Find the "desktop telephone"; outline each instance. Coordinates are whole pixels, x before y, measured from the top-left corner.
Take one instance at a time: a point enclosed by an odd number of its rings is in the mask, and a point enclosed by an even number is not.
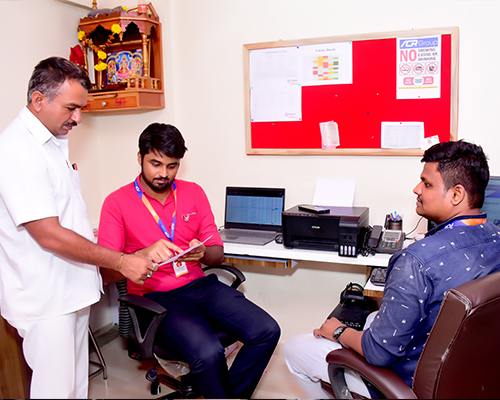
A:
[[[383,230],[382,226],[377,225],[368,228],[363,249],[364,247],[366,253],[387,253],[392,254],[402,249],[405,238],[404,232],[397,230]]]

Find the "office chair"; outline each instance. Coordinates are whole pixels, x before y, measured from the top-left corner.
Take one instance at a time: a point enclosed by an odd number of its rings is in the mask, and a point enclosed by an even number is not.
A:
[[[353,398],[345,382],[343,370],[348,369],[358,373],[369,387],[382,398],[400,399],[423,398],[427,399],[478,398],[498,398],[500,394],[499,370],[497,366],[500,358],[500,345],[498,341],[500,330],[500,271],[466,283],[448,291],[445,296],[435,323],[417,365],[412,388],[405,384],[403,380],[390,370],[369,365],[364,358],[353,351],[346,349],[332,351],[327,356],[330,384],[322,382],[322,387],[338,398]]]
[[[146,377],[151,383],[151,394],[156,395],[160,393],[160,382],[176,390],[175,392],[167,394],[164,398],[195,398],[200,396],[191,376],[188,364],[163,348],[161,343],[155,342],[155,335],[157,330],[168,311],[156,302],[145,297],[126,293],[126,280],[117,283],[120,304],[119,325],[120,336],[126,337],[129,357],[139,360],[157,359],[155,366],[147,372]],[[240,270],[230,265],[222,265],[218,266],[205,266],[203,270],[212,273],[216,272],[220,280],[236,289],[246,278]],[[235,348],[237,340],[220,331],[214,331],[225,349]],[[159,363],[170,375],[159,375],[156,368]]]

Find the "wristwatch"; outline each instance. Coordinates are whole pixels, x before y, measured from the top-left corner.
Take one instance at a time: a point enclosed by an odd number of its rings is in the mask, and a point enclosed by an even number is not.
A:
[[[338,343],[340,343],[339,340],[340,337],[343,333],[348,327],[344,325],[342,325],[335,329],[335,330],[333,333],[333,339]]]

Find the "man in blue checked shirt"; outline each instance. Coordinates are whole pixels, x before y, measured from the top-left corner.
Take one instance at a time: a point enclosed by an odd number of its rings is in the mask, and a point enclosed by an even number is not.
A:
[[[429,333],[435,321],[446,291],[477,278],[500,270],[500,232],[498,227],[486,220],[486,215],[481,213],[486,188],[489,178],[489,169],[487,159],[481,147],[464,141],[439,143],[426,150],[421,161],[425,163],[418,183],[413,191],[417,196],[416,213],[434,222],[438,225],[427,233],[425,238],[394,254],[390,259],[382,302],[379,311],[368,321],[363,332],[344,326],[336,317],[325,321],[321,327],[308,334],[297,335],[289,340],[284,347],[284,354],[288,367],[311,398],[325,398],[329,395],[321,389],[320,380],[329,381],[326,356],[330,351],[343,347],[350,348],[366,358],[370,364],[391,369],[411,387],[416,367]],[[346,380],[351,390],[367,397],[371,396],[366,387],[356,375],[346,373]]]

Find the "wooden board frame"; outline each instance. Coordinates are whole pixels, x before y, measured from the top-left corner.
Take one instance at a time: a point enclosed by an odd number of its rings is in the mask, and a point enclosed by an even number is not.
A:
[[[331,149],[313,148],[252,148],[252,133],[250,87],[249,55],[252,50],[297,46],[304,46],[329,43],[373,40],[436,35],[450,35],[451,44],[450,89],[450,125],[449,140],[453,141],[457,140],[458,120],[458,70],[459,48],[459,27],[446,27],[442,28],[435,28],[412,30],[349,35],[293,40],[284,40],[243,45],[244,79],[245,131],[246,155],[354,155],[377,156],[421,156],[424,152],[419,149],[346,148]]]

